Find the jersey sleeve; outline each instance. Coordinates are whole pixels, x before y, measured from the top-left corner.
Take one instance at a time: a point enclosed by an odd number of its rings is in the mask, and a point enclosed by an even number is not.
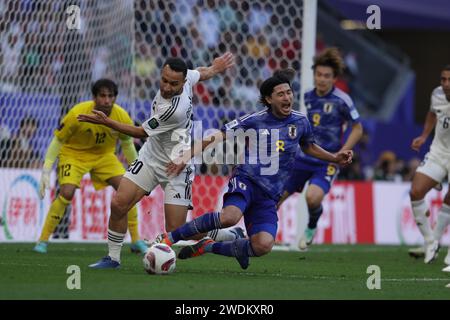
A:
[[[198,82],[200,79],[200,72],[196,70],[188,70],[187,72],[186,79],[190,84],[191,87],[198,83]]]
[[[176,129],[179,125],[179,123],[171,117],[170,118],[166,120],[162,119],[164,114],[160,114],[158,113],[153,115],[150,119],[145,121],[142,125],[143,128],[149,137],[155,136],[161,133],[166,132],[170,130]]]
[[[64,142],[70,138],[74,133],[76,131],[79,124],[75,113],[72,108],[61,121],[59,126],[54,132],[55,137],[57,137],[60,141]]]
[[[125,110],[122,114],[120,123],[121,122],[125,124],[132,125],[134,125],[134,123],[130,116],[129,115]],[[131,139],[132,138],[128,135],[121,133],[119,135],[119,139],[124,141],[127,140]]]
[[[235,119],[225,124],[221,129],[221,131],[225,132],[229,130],[244,129],[244,130],[248,128],[251,120],[250,119],[247,115],[245,115],[240,118]]]
[[[348,99],[344,100],[343,101],[341,108],[341,112],[343,115],[344,119],[350,122],[360,122],[360,117],[359,113],[354,105],[353,101],[349,96]]]
[[[315,138],[310,123],[306,117],[302,119],[302,123],[303,133],[301,137],[300,136],[299,145],[302,147],[307,146],[311,144],[315,143]]]

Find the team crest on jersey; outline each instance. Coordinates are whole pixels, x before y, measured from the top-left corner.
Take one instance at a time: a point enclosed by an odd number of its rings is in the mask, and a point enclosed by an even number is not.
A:
[[[151,118],[148,122],[148,124],[151,129],[155,129],[159,126],[159,122],[154,118]]]
[[[297,126],[292,124],[288,125],[288,135],[291,139],[295,139],[297,136]]]
[[[332,112],[334,105],[335,104],[331,103],[327,102],[328,103],[324,103],[323,109],[325,113],[329,113]]]

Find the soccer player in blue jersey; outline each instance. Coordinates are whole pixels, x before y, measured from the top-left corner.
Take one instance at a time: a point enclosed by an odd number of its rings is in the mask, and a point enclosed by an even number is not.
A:
[[[244,163],[237,165],[228,185],[228,190],[223,199],[223,208],[221,212],[206,213],[173,231],[163,235],[161,241],[169,245],[210,230],[229,227],[237,224],[243,216],[249,238],[218,243],[207,237],[193,245],[185,247],[180,251],[178,257],[184,259],[201,255],[208,252],[236,258],[243,269],[248,267],[249,257],[261,256],[270,252],[274,243],[277,230],[277,203],[281,196],[300,145],[305,153],[318,157],[326,161],[345,165],[351,162],[352,151],[340,151],[334,154],[324,150],[314,142],[314,137],[308,119],[303,114],[292,110],[293,102],[293,95],[289,79],[279,74],[263,81],[260,88],[261,102],[266,106],[265,110],[244,116],[229,123],[218,133],[211,138],[203,141],[199,151],[195,147],[192,156],[203,150],[210,144],[243,134],[248,137]],[[167,166],[168,174],[177,174],[182,171],[187,160],[182,160],[179,164],[171,163]],[[247,132],[258,133],[253,136]],[[191,159],[191,152],[186,157]]]
[[[315,57],[313,66],[314,74],[314,89],[305,93],[304,100],[307,110],[308,119],[312,125],[312,130],[317,144],[324,149],[332,153],[342,150],[351,150],[362,136],[363,130],[358,112],[355,107],[351,98],[345,93],[334,86],[337,79],[344,69],[344,64],[338,50],[334,48],[328,48],[321,54]],[[304,152],[299,152],[292,168],[290,177],[285,187],[285,191],[278,206],[292,193],[302,191],[307,181],[310,181],[305,195],[309,214],[309,219],[307,227],[299,242],[300,249],[306,249],[312,242],[317,229],[317,223],[323,211],[322,202],[339,172],[338,166],[330,161],[319,159]],[[346,141],[342,143],[344,125],[351,125],[351,131]]]

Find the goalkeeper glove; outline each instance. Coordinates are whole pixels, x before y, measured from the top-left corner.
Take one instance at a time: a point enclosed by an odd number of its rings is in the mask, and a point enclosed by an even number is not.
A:
[[[45,196],[45,190],[49,188],[50,183],[50,179],[51,169],[43,169],[41,176],[40,182],[39,189],[40,198],[43,199]]]

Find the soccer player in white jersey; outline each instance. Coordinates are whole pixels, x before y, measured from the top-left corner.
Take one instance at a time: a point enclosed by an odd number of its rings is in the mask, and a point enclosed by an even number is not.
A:
[[[152,116],[140,127],[121,124],[111,119],[102,113],[95,111],[91,114],[78,116],[79,121],[84,121],[107,126],[122,133],[139,138],[148,138],[141,150],[137,159],[131,164],[123,178],[118,189],[111,202],[111,214],[109,219],[108,240],[109,255],[89,266],[93,268],[116,268],[120,266],[120,253],[124,236],[127,230],[127,211],[137,203],[144,196],[149,194],[157,185],[161,185],[165,192],[164,206],[166,226],[166,231],[171,231],[185,223],[188,209],[191,203],[191,191],[194,172],[193,166],[187,166],[183,173],[176,177],[168,177],[166,173],[166,164],[172,161],[183,151],[191,148],[192,106],[193,86],[199,81],[207,80],[218,74],[223,72],[234,64],[234,59],[232,53],[227,53],[215,59],[210,67],[201,67],[194,70],[188,70],[184,61],[178,58],[169,58],[164,64],[161,71],[160,88],[152,102]],[[243,236],[232,234],[233,237]]]
[[[434,89],[431,96],[431,104],[430,109],[427,115],[423,131],[421,135],[413,140],[411,147],[417,152],[424,143],[431,132],[435,127],[435,134],[429,152],[425,155],[424,159],[414,175],[410,192],[411,204],[416,223],[425,240],[425,254],[424,263],[430,263],[436,258],[439,247],[439,241],[446,227],[450,222],[450,197],[447,191],[443,205],[439,211],[434,234],[428,221],[429,211],[424,199],[426,194],[446,177],[450,180],[450,65],[444,67],[441,73],[440,86]],[[446,262],[450,263],[450,256],[447,254]]]

